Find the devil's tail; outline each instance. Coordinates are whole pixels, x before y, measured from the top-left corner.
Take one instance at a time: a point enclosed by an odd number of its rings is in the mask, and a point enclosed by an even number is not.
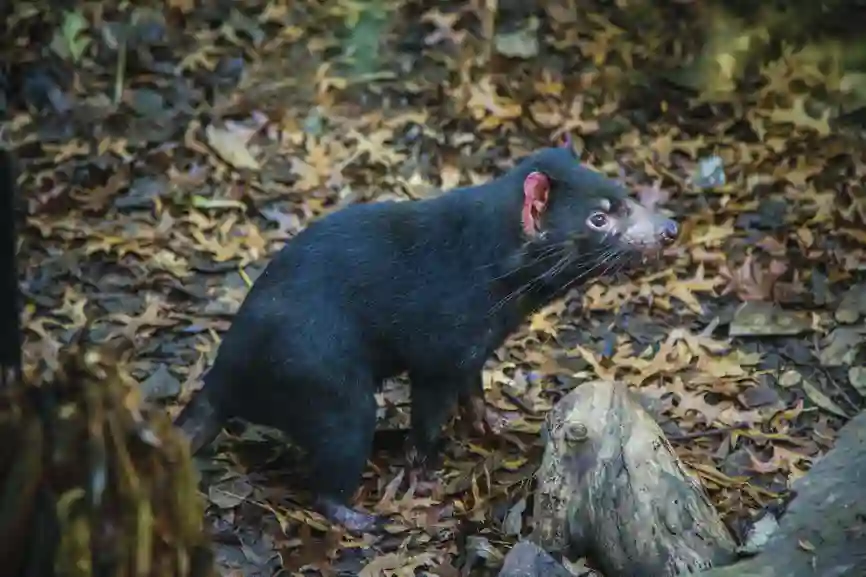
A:
[[[194,393],[189,401],[174,421],[174,425],[179,428],[189,440],[191,453],[196,454],[205,446],[210,444],[218,435],[225,420],[224,416],[213,401],[211,397],[213,390],[217,388],[216,383],[211,383],[207,375],[205,379],[205,385],[199,390]]]
[[[16,221],[17,187],[17,173],[12,153],[0,145],[0,384],[5,386],[21,377],[21,341],[19,304],[20,300],[18,279]]]

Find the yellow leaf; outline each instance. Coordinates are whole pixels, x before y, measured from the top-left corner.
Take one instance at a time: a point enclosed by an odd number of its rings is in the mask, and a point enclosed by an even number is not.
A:
[[[850,228],[844,228],[839,230],[840,233],[862,244],[866,245],[866,232],[860,229]]]
[[[785,109],[775,109],[770,112],[769,116],[772,121],[779,123],[788,123],[800,128],[812,129],[821,136],[829,136],[831,132],[831,128],[829,123],[831,111],[829,108],[825,110],[820,118],[813,118],[805,109],[805,99],[801,97],[795,100],[791,108]]]
[[[226,162],[236,168],[244,168],[254,170],[259,170],[260,166],[247,147],[247,143],[240,133],[235,132],[209,125],[206,129],[206,135],[208,143],[221,158]]]
[[[689,309],[697,314],[703,314],[703,309],[700,303],[694,295],[690,287],[680,283],[673,282],[668,285],[667,289],[671,296],[675,297],[682,301]]]
[[[712,225],[703,230],[700,234],[694,233],[691,238],[687,241],[690,246],[701,245],[711,245],[727,238],[734,234],[734,221],[732,219],[720,226]]]
[[[579,353],[579,354],[585,361],[591,365],[598,378],[606,380],[616,380],[616,367],[606,368],[602,366],[596,358],[593,352],[579,345],[577,345],[573,350]]]
[[[556,338],[557,332],[555,326],[556,325],[549,320],[550,311],[542,310],[532,316],[530,322],[529,330],[533,332],[540,332]]]
[[[721,75],[727,79],[733,79],[736,73],[736,68],[737,62],[735,56],[725,53],[716,56],[715,59],[719,66]]]

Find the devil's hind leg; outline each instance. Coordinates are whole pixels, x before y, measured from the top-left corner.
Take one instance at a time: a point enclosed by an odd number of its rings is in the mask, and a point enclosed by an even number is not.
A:
[[[331,374],[321,374],[320,380],[306,376],[301,390],[314,394],[303,394],[294,400],[297,405],[280,428],[299,442],[307,454],[311,470],[311,484],[316,497],[317,508],[330,520],[354,531],[363,531],[375,528],[378,523],[378,517],[351,508],[351,501],[359,486],[371,449],[376,423],[375,384],[370,377],[355,374],[349,383],[346,378]]]

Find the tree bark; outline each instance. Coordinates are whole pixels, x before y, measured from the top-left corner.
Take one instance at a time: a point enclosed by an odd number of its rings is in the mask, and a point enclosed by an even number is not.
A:
[[[700,577],[809,577],[822,576],[833,577],[866,575],[866,410],[843,427],[833,449],[815,463],[812,469],[792,486],[796,494],[779,522],[779,526],[758,556],[729,566],[712,570]]]
[[[548,416],[545,454],[538,475],[533,541],[548,551],[586,556],[608,577],[632,576],[663,577],[698,571],[734,561],[736,545],[698,481],[687,473],[656,423],[634,399],[624,384],[597,381],[582,385],[561,400]]]

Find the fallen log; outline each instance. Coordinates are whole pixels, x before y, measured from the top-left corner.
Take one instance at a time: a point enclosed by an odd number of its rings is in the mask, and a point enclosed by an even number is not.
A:
[[[660,577],[699,573],[703,577],[798,577],[866,575],[866,411],[844,426],[832,450],[816,462],[811,471],[793,485],[794,496],[776,530],[756,556],[737,561],[736,545],[698,482],[687,473],[656,424],[623,384],[598,381],[584,384],[561,400],[548,417],[545,455],[539,471],[532,541],[548,552],[588,557],[608,577]]]
[[[736,544],[698,481],[688,474],[652,417],[643,410],[624,384],[596,381],[582,385],[561,400],[548,416],[545,454],[539,470],[532,540],[549,552],[586,556],[608,577],[633,576],[664,577],[699,571],[734,561]]]

